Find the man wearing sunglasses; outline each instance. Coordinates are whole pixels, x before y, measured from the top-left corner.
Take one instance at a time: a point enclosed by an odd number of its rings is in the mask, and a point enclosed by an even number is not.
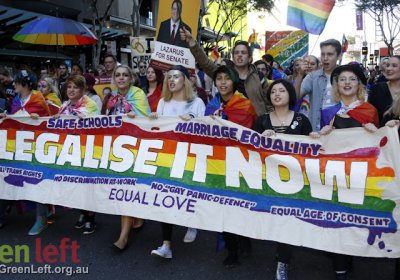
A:
[[[141,88],[143,88],[147,87],[147,83],[146,68],[146,64],[144,60],[140,60],[138,64],[138,77],[139,75],[140,84]]]
[[[263,95],[263,90],[256,67],[252,63],[252,56],[250,48],[247,41],[237,41],[232,50],[232,57],[235,69],[239,75],[239,81],[237,85],[237,90],[246,96],[252,103],[256,111],[257,115],[261,115],[269,111],[271,107],[266,100],[266,91]],[[186,41],[196,61],[208,76],[212,77],[218,66],[209,59],[203,50],[193,37],[190,31],[183,27],[180,31],[181,39]]]

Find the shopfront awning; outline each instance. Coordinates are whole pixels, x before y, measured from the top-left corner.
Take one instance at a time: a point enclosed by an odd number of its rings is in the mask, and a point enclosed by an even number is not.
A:
[[[36,57],[52,59],[57,59],[55,58],[62,60],[71,59],[71,57],[69,57],[63,54],[54,52],[50,52],[31,50],[26,50],[6,49],[0,49],[0,53],[4,56],[11,56],[32,57]]]

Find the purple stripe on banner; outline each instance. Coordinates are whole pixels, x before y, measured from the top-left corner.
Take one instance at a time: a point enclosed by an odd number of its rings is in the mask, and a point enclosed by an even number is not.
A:
[[[324,29],[327,19],[324,19],[311,14],[299,9],[295,8],[289,6],[288,9],[287,24],[296,27],[309,33],[318,35],[321,34]]]

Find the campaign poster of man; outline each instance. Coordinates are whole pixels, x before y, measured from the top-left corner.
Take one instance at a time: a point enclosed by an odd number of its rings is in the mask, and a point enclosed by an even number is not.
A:
[[[195,61],[185,41],[181,40],[179,30],[182,28],[188,29],[196,38],[197,34],[198,22],[200,6],[200,0],[166,0],[164,1],[159,1],[156,38],[155,47],[152,57],[151,65],[156,68],[163,70],[167,70],[173,65],[182,65],[189,69],[195,69]]]
[[[181,47],[188,48],[187,44],[180,37],[179,30],[184,27],[190,31],[196,39],[197,33],[198,21],[200,5],[200,0],[191,1],[193,0],[168,0],[159,2],[159,13],[157,23],[157,32],[156,41]]]

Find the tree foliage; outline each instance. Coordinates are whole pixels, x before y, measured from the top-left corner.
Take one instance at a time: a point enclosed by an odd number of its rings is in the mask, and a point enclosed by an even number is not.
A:
[[[91,10],[92,16],[92,31],[96,36],[98,40],[92,47],[92,67],[96,67],[99,63],[101,51],[102,39],[102,30],[105,25],[105,21],[106,21],[110,14],[110,10],[114,0],[106,0],[108,1],[100,0],[102,1],[94,0],[87,0],[88,3]]]
[[[212,5],[217,5],[216,18],[211,29],[215,32],[216,36],[216,44],[223,39],[227,39],[227,36],[222,36],[225,34],[232,31],[236,24],[238,24],[242,18],[246,16],[247,12],[252,11],[263,11],[270,12],[274,6],[274,0],[214,0],[208,2],[207,10],[209,10]],[[228,39],[229,45],[231,45],[229,38]]]
[[[143,0],[133,0],[133,4],[131,17],[133,34],[131,34],[135,37],[139,37],[140,35],[140,9],[143,2]]]
[[[382,34],[383,40],[389,50],[389,54],[392,55],[393,53],[393,43],[400,33],[400,0],[356,0],[356,7],[361,10],[373,17],[377,23]]]
[[[253,9],[257,11],[262,11],[262,10],[270,12],[273,9],[274,5],[274,1],[272,0],[251,0],[253,1],[248,1],[248,3],[251,11]]]

